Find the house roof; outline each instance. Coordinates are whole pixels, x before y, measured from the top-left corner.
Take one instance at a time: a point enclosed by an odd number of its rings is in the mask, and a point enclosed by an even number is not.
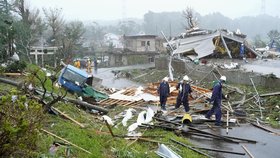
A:
[[[154,35],[134,35],[128,36],[124,35],[124,37],[123,35],[124,39],[133,39],[146,38],[155,38],[158,36]]]
[[[212,54],[215,49],[215,44],[214,46],[213,39],[216,37],[220,37],[218,36],[240,43],[246,43],[245,37],[235,35],[235,34],[223,31],[224,30],[218,30],[214,32],[213,33],[203,34],[192,36],[185,38],[176,39],[176,40],[169,42],[176,46],[176,48],[173,52],[173,55],[177,54],[181,54],[183,53],[187,56],[192,60],[202,58]],[[258,55],[258,53],[253,50],[248,44],[245,44],[246,49],[247,48],[255,54]]]

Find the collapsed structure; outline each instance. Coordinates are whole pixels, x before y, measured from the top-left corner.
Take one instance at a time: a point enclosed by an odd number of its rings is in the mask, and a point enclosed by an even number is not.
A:
[[[173,53],[172,51],[172,56],[186,57],[192,60],[210,57],[223,58],[228,56],[230,58],[238,58],[240,50],[241,45],[244,44],[245,50],[245,56],[249,58],[255,58],[260,56],[246,40],[246,36],[239,31],[233,32],[224,29],[222,30],[218,30],[214,31],[204,30],[198,28],[192,29],[187,31],[187,32],[182,34],[178,37],[173,39],[167,43],[165,43],[165,47],[172,47]]]

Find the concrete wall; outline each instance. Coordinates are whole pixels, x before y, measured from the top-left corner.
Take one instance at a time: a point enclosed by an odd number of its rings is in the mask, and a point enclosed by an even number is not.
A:
[[[238,70],[228,70],[217,68],[217,69],[221,74],[226,76],[227,78],[228,83],[239,84],[248,85],[252,85],[251,80],[250,82],[250,78],[251,76],[256,86],[266,87],[272,89],[280,89],[280,79],[278,78],[273,78],[262,75],[257,73],[250,72],[246,72],[236,69]],[[194,63],[190,62],[187,63],[179,60],[174,60],[172,63],[175,72],[186,74],[190,74],[188,76],[194,80],[198,80],[199,81],[203,79],[205,79],[202,81],[212,82],[210,81],[216,80],[215,76],[213,74],[209,74],[213,69],[213,67],[201,65],[195,65]],[[155,63],[155,65],[156,69],[163,70],[163,69],[167,70],[168,66],[168,62],[167,58],[163,57],[159,58],[156,58]],[[218,72],[214,70],[213,73],[219,78],[220,76]]]
[[[156,50],[156,43],[155,38],[134,38],[136,39],[131,39],[128,41],[127,42],[126,48],[127,48],[133,51],[139,52],[143,52],[148,51],[155,52]],[[141,45],[142,41],[145,42],[145,46],[143,46]],[[147,45],[147,43],[149,40],[150,46]]]

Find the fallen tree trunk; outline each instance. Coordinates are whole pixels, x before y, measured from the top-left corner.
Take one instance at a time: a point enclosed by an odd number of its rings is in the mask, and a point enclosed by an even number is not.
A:
[[[106,114],[107,112],[108,114],[108,110],[104,108],[94,105],[90,104],[89,103],[78,100],[72,98],[68,98],[66,97],[62,99],[65,101],[67,101],[82,106],[91,110],[92,109],[99,111]],[[0,77],[0,82],[6,83],[17,87],[20,87],[21,83],[16,81],[13,81],[9,79],[3,78]],[[36,92],[41,93],[43,93],[43,90],[41,90],[37,88],[36,87]],[[45,93],[50,95],[50,93],[49,92]],[[58,96],[55,94],[54,94],[54,95]]]
[[[15,81],[4,78],[0,78],[0,82],[6,83],[14,86],[19,87],[20,86],[20,82]]]
[[[108,110],[104,108],[91,104],[88,103],[80,100],[69,98],[64,98],[64,100],[65,100],[72,103],[77,104],[84,107],[89,109],[91,110],[93,109],[101,112],[105,114],[108,113]]]
[[[92,109],[96,110],[105,114],[108,113],[108,110],[106,109],[92,104],[79,100],[67,97],[63,98],[64,101],[70,102],[74,104],[77,104],[85,108],[92,110]],[[42,90],[38,89],[36,89],[37,92],[42,93]],[[47,92],[47,94],[51,95],[50,94],[50,93]],[[55,93],[54,95],[56,95]]]

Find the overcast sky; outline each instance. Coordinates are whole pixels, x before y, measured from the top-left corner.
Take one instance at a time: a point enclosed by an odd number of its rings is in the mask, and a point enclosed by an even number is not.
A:
[[[180,11],[184,10],[188,6],[190,6],[196,11],[203,15],[215,12],[219,12],[228,17],[233,18],[237,18],[243,16],[255,16],[262,13],[262,0],[25,0],[28,1],[30,6],[39,8],[46,7],[51,7],[62,8],[64,17],[69,20],[117,20],[124,18],[129,18],[133,17],[138,18],[143,18],[143,15],[149,11],[158,12],[169,11]],[[279,6],[280,8],[280,0],[265,0],[265,13],[274,16],[280,16]]]

